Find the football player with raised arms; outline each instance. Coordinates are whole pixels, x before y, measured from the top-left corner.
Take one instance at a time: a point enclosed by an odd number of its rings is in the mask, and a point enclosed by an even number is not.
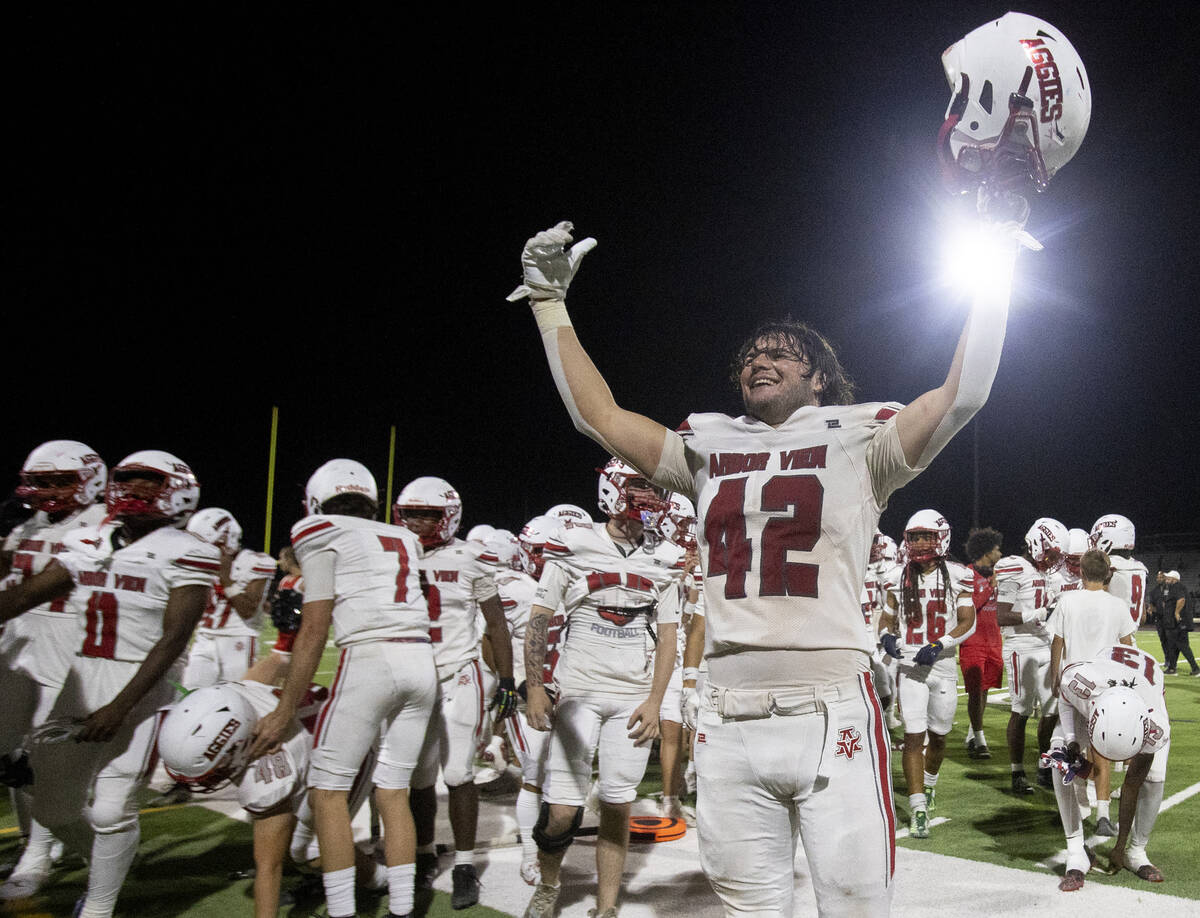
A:
[[[221,508],[206,508],[197,512],[188,523],[188,530],[220,548],[222,563],[218,581],[196,632],[182,683],[185,689],[191,690],[224,681],[238,681],[256,660],[258,636],[265,608],[266,588],[276,572],[275,561],[268,555],[241,547],[242,528],[231,513]]]
[[[308,781],[310,803],[314,812],[329,918],[355,916],[355,854],[349,801],[364,760],[382,733],[374,775],[376,804],[383,824],[390,913],[399,916],[411,913],[414,893],[415,832],[408,790],[436,698],[436,674],[429,632],[429,618],[416,566],[421,547],[406,529],[377,521],[378,491],[368,468],[353,460],[334,458],[315,471],[306,485],[305,502],[309,515],[293,525],[291,540],[305,580],[304,604],[290,668],[275,708],[257,721],[248,753],[250,761],[279,750],[295,729],[297,715],[321,659],[331,624],[341,653],[332,689],[315,726]]]
[[[1086,780],[1092,764],[1082,755],[1086,748],[1111,761],[1129,761],[1121,795],[1117,839],[1109,858],[1116,868],[1126,867],[1146,882],[1164,882],[1163,874],[1148,858],[1146,848],[1162,802],[1170,740],[1170,725],[1165,704],[1163,670],[1152,656],[1132,646],[1119,644],[1103,649],[1092,659],[1067,666],[1061,674],[1060,694],[1062,718],[1043,761],[1061,774],[1061,781],[1055,781],[1055,791],[1068,845],[1068,858],[1060,890],[1070,892],[1082,888],[1089,863],[1079,810],[1067,785],[1077,777]]]
[[[975,622],[971,572],[964,566],[948,559],[951,534],[949,523],[935,510],[920,510],[909,519],[904,534],[908,560],[898,582],[885,583],[889,610],[883,617],[879,638],[887,653],[898,660],[898,689],[905,732],[903,763],[909,794],[911,838],[929,838],[930,818],[935,808],[937,780],[945,752],[945,737],[951,730],[957,703],[957,676],[953,649],[973,631]]]
[[[535,730],[552,730],[542,807],[533,834],[538,847],[541,879],[525,912],[526,918],[549,918],[556,912],[562,861],[581,823],[592,774],[592,763],[598,751],[600,824],[596,850],[598,880],[596,917],[614,917],[628,845],[630,808],[648,763],[651,742],[658,736],[660,710],[675,663],[682,602],[678,585],[683,549],[672,545],[666,554],[647,538],[646,523],[654,521],[666,508],[664,492],[623,460],[612,458],[599,473],[599,504],[609,520],[591,526],[562,527],[545,545],[545,563],[527,625],[525,654],[528,724]],[[554,703],[541,683],[550,618],[561,604],[569,622],[556,670]]]
[[[78,441],[59,440],[44,443],[33,450],[23,464],[16,495],[33,509],[33,515],[10,531],[0,552],[0,574],[6,589],[40,572],[65,548],[64,537],[76,528],[99,525],[106,512],[103,502],[108,469],[92,448]],[[68,597],[38,606],[3,627],[0,642],[0,754],[20,761],[28,733],[44,722],[64,682],[79,644],[78,621],[88,594],[74,590]],[[12,791],[15,809],[27,840],[20,859],[0,889],[0,901],[30,897],[40,888],[62,847],[44,827],[29,817],[35,788],[31,785]]]
[[[439,696],[413,780],[412,804],[417,830],[417,884],[430,887],[438,868],[434,834],[437,804],[435,784],[439,765],[448,789],[448,811],[455,844],[452,905],[456,910],[469,907],[478,902],[478,879],[473,857],[478,816],[478,788],[473,782],[475,753],[481,738],[488,704],[481,658],[481,618],[489,635],[499,686],[491,700],[495,720],[502,720],[516,711],[517,697],[512,672],[512,651],[506,619],[490,567],[479,559],[479,547],[456,537],[462,514],[462,499],[446,480],[426,475],[409,482],[395,499],[393,519],[416,535],[424,551],[417,562],[429,610],[430,630],[439,681]]]
[[[1024,764],[1026,723],[1037,705],[1041,713],[1037,729],[1038,749],[1043,753],[1048,747],[1055,723],[1057,703],[1053,691],[1053,674],[1050,667],[1052,633],[1046,623],[1050,613],[1049,575],[1061,565],[1068,545],[1068,529],[1052,518],[1038,518],[1025,535],[1023,555],[1002,557],[994,569],[997,585],[997,621],[1002,630],[1010,696],[1010,718],[1006,732],[1011,768],[1011,786],[1014,793],[1027,794],[1037,792],[1027,780]],[[1038,767],[1038,783],[1047,789],[1051,787],[1049,769]]]
[[[30,758],[37,781],[34,815],[43,824],[89,860],[88,889],[75,914],[87,918],[110,917],[140,839],[136,793],[149,777],[159,720],[157,710],[174,700],[178,662],[202,613],[219,569],[218,549],[183,529],[199,500],[200,487],[190,468],[177,457],[157,449],[133,453],[113,468],[106,498],[108,515],[102,523],[65,534],[63,549],[43,570],[0,595],[0,622],[69,594],[79,605],[75,659],[44,726],[35,733]]]

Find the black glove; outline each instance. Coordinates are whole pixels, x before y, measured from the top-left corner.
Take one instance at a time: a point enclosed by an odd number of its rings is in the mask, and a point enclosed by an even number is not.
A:
[[[22,750],[19,756],[15,759],[8,755],[0,756],[0,783],[12,788],[24,787],[33,783],[33,773],[29,764],[29,755]]]
[[[499,721],[511,717],[516,713],[519,697],[516,690],[514,679],[510,677],[501,677],[499,681],[499,685],[490,703],[489,710],[495,710],[494,720]]]
[[[271,620],[277,630],[284,633],[294,633],[298,631],[303,597],[301,593],[291,589],[282,589],[277,591],[271,602]]]

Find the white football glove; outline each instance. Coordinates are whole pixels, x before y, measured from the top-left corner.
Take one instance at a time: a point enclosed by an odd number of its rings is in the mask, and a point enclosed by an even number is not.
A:
[[[697,725],[698,712],[700,700],[697,688],[693,686],[683,688],[681,711],[684,725],[690,730],[695,732]]]
[[[597,245],[595,238],[588,237],[573,245],[571,233],[573,226],[569,221],[562,221],[552,228],[538,233],[525,244],[521,258],[524,282],[506,297],[508,301],[515,301],[528,296],[532,301],[549,300],[564,300],[570,283],[584,255]]]

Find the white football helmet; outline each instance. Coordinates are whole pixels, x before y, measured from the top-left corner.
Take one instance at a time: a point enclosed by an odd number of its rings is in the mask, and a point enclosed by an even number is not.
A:
[[[206,541],[221,548],[227,554],[236,554],[241,548],[242,529],[231,513],[221,508],[210,508],[199,509],[188,521],[186,529]]]
[[[457,491],[444,479],[431,476],[424,476],[415,479],[404,487],[395,501],[393,518],[396,523],[407,526],[405,519],[405,510],[426,510],[435,509],[441,511],[441,517],[433,533],[418,537],[425,548],[437,547],[453,539],[459,527],[462,514],[462,501]]]
[[[15,494],[35,509],[51,514],[88,507],[103,496],[107,483],[107,467],[98,454],[85,444],[71,440],[57,440],[44,443],[34,449],[26,459],[20,474],[20,483]]]
[[[873,566],[886,565],[893,565],[897,562],[898,548],[895,541],[889,536],[877,531],[872,542],[869,564]]]
[[[218,684],[193,691],[170,708],[162,725],[158,740],[158,749],[166,771],[171,778],[201,792],[211,792],[238,778],[248,763],[245,754],[258,718],[251,704],[230,684]]]
[[[1077,152],[1089,125],[1092,101],[1090,85],[1082,59],[1061,31],[1043,20],[1027,14],[1012,12],[975,29],[942,53],[942,64],[953,94],[938,139],[938,151],[947,183],[957,191],[973,191],[981,185],[1018,190],[1031,184],[1039,191]]]
[[[664,539],[688,550],[697,548],[695,529],[697,520],[694,507],[690,499],[680,493],[672,492],[666,498],[667,506],[657,522],[657,530]]]
[[[595,520],[582,508],[572,504],[562,503],[549,508],[544,515],[555,518],[567,520],[578,524],[587,525],[593,524]]]
[[[340,459],[331,459],[317,469],[308,480],[305,490],[305,509],[310,514],[322,513],[321,508],[325,502],[338,495],[351,493],[363,495],[374,504],[378,505],[378,491],[374,477],[364,465],[354,460]]]
[[[908,560],[916,562],[923,562],[945,558],[950,551],[951,533],[950,524],[939,512],[931,509],[924,509],[912,515],[905,526],[904,537]],[[933,532],[937,538],[933,546],[919,547],[914,544],[913,537],[916,533],[922,531]]]
[[[1049,572],[1059,567],[1062,563],[1069,546],[1069,534],[1067,528],[1057,520],[1050,518],[1038,518],[1025,535],[1025,545],[1032,563],[1039,571]]]
[[[1117,514],[1108,514],[1097,519],[1090,531],[1089,540],[1092,547],[1097,548],[1107,553],[1117,550],[1133,550],[1135,543],[1136,534],[1134,525],[1127,517]]]
[[[557,535],[562,525],[559,519],[549,515],[533,517],[522,529],[518,537],[521,568],[533,578],[539,579],[545,563],[544,548],[547,541]]]
[[[484,562],[502,569],[522,570],[520,551],[517,538],[511,531],[504,529],[495,529],[484,543],[484,549],[478,559]]]
[[[142,517],[167,519],[177,528],[183,527],[197,507],[200,497],[200,486],[190,467],[176,456],[161,450],[142,450],[129,455],[113,468],[106,495],[108,515],[115,518]],[[158,484],[146,484],[146,479],[158,479]]]
[[[1089,533],[1079,528],[1069,529],[1068,548],[1065,558],[1065,564],[1071,575],[1077,578],[1081,577],[1080,565],[1082,556],[1089,548]]]
[[[1142,751],[1150,724],[1147,706],[1135,690],[1123,685],[1117,685],[1096,694],[1089,701],[1087,726],[1091,747],[1102,756],[1112,761],[1125,761]]]
[[[483,544],[496,532],[496,528],[488,524],[478,524],[469,530],[466,536],[466,541],[477,542]]]
[[[598,503],[601,510],[610,518],[626,518],[652,525],[655,517],[666,508],[665,490],[649,484],[649,480],[633,467],[614,456],[598,471],[600,475],[598,483]],[[647,482],[648,487],[636,495],[630,495],[628,484],[633,479],[640,479]]]

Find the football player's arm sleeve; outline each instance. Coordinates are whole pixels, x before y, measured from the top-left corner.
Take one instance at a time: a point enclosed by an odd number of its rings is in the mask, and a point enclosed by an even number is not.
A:
[[[897,417],[897,425],[904,451],[910,466],[925,467],[967,423],[986,402],[997,371],[1005,335],[1012,277],[1018,246],[1014,241],[1003,253],[997,255],[998,264],[985,283],[981,282],[975,292],[968,320],[957,346],[946,379],[940,387],[926,392],[904,408]]]
[[[40,572],[9,589],[0,591],[0,622],[7,621],[41,604],[68,595],[74,587],[71,571],[57,562],[52,562]]]
[[[640,414],[626,410],[617,405],[608,385],[579,341],[562,300],[549,300],[532,304],[539,328],[550,371],[561,398],[576,429],[590,437],[608,451],[630,463],[646,475],[659,468],[669,430],[662,425]]]

